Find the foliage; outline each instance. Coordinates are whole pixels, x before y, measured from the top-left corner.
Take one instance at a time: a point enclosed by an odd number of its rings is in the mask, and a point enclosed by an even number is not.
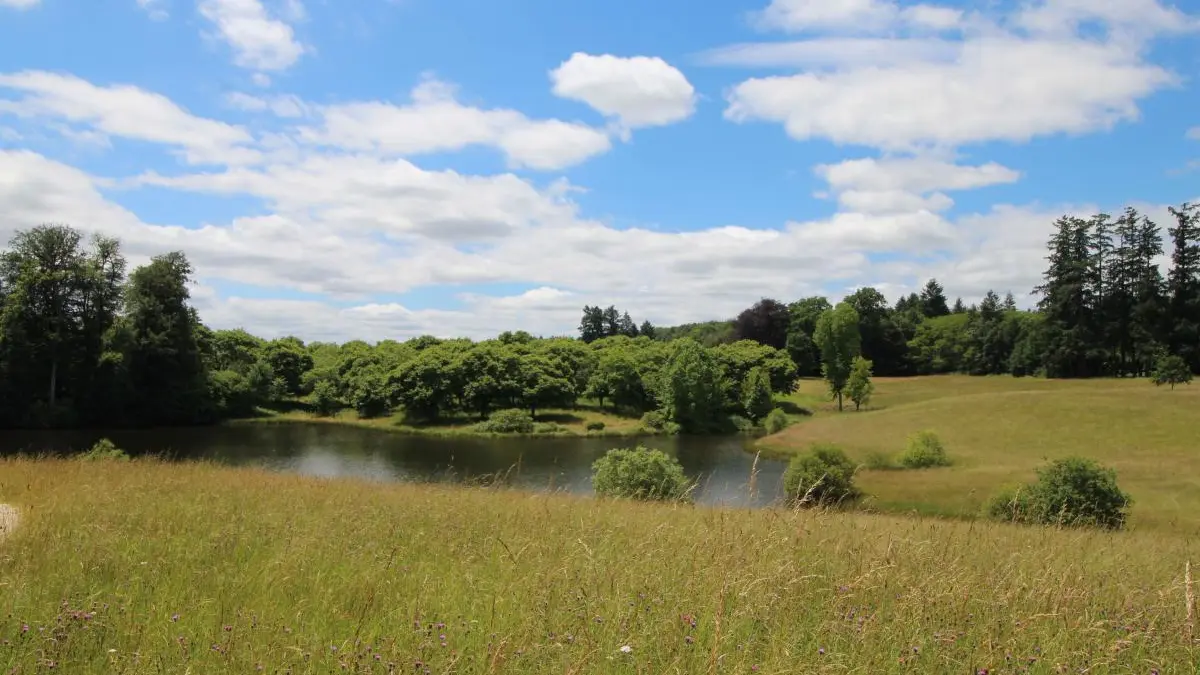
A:
[[[498,410],[491,414],[487,420],[478,424],[477,428],[481,431],[488,433],[513,434],[528,434],[534,432],[534,421],[531,415],[526,411],[517,409]]]
[[[1132,499],[1117,486],[1115,471],[1092,460],[1077,457],[1058,459],[1038,470],[1038,480],[1022,490],[1019,497],[1014,497],[1011,489],[1004,490],[990,502],[988,509],[990,515],[1020,522],[1120,529],[1125,524]]]
[[[107,438],[103,438],[98,441],[87,451],[79,457],[86,461],[128,461],[129,457],[126,453]]]
[[[1165,355],[1159,359],[1152,375],[1152,381],[1157,387],[1167,383],[1172,390],[1178,384],[1189,384],[1194,377],[1183,357],[1175,355]]]
[[[318,416],[327,417],[332,415],[340,409],[342,404],[337,395],[336,387],[328,380],[320,380],[314,385],[311,397],[312,409]]]
[[[751,340],[776,349],[784,349],[787,342],[791,317],[788,307],[774,299],[764,298],[752,306],[740,313],[734,321],[734,336],[736,340]]]
[[[595,492],[600,496],[629,498],[641,500],[689,501],[692,484],[685,475],[679,462],[660,451],[639,446],[632,449],[612,449],[594,463],[592,481]]]
[[[867,469],[877,471],[895,470],[901,468],[894,459],[887,453],[880,451],[872,451],[866,454],[864,465]]]
[[[740,400],[743,411],[750,420],[757,422],[762,421],[774,408],[770,383],[765,372],[760,368],[754,368],[748,374],[743,382]]]
[[[668,356],[658,380],[657,395],[661,409],[667,419],[679,425],[685,433],[701,433],[714,430],[718,420],[723,419],[726,403],[725,392],[725,381],[717,362],[711,353],[694,340],[684,339],[671,343]]]
[[[861,493],[852,480],[857,467],[838,446],[817,443],[805,454],[794,456],[789,463],[783,477],[785,492],[791,504],[799,506],[826,506],[853,502],[860,497]]]
[[[849,377],[846,386],[846,395],[855,405],[855,409],[858,410],[869,402],[874,391],[874,385],[871,380],[872,370],[872,362],[859,356],[854,359]]]
[[[746,434],[755,432],[758,428],[754,421],[743,416],[734,414],[727,417],[728,426],[740,433]]]
[[[1005,486],[989,499],[984,508],[985,515],[994,520],[1016,523],[1029,522],[1035,508],[1031,497],[1032,493],[1028,486]]]
[[[936,433],[926,430],[915,434],[908,439],[907,446],[900,458],[900,464],[906,468],[917,469],[949,466],[951,462],[947,454],[943,443]]]
[[[597,420],[593,420],[586,423],[585,428],[588,431],[603,431],[606,427],[605,422]]]
[[[788,427],[790,423],[788,416],[782,409],[777,408],[773,408],[764,420],[763,425],[768,434],[773,434],[778,433]]]
[[[668,422],[667,418],[659,411],[648,411],[641,417],[641,425],[645,428],[652,430],[660,431],[664,429]]]
[[[837,398],[839,411],[843,408],[842,398],[851,373],[853,361],[860,353],[860,338],[858,313],[849,303],[843,302],[836,307],[823,313],[817,323],[814,339],[821,351],[822,365],[822,372],[832,394]]]

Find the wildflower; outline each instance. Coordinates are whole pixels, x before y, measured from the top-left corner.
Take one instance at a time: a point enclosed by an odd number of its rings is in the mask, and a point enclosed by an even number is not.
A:
[[[753,664],[751,669],[753,672],[757,672],[759,669],[759,667],[756,663],[754,666]]]
[[[632,653],[633,649],[630,645],[623,645],[620,649],[621,652],[627,654]]]
[[[180,614],[176,613],[172,615],[170,620],[173,622],[177,622],[180,618]]]
[[[818,650],[818,654],[820,655],[824,655],[825,653],[825,649],[824,647],[820,647]]]
[[[688,635],[686,636],[685,637],[685,643],[690,645],[694,643],[694,639],[692,635]]]
[[[30,627],[26,624],[22,624],[21,631],[20,631],[22,634],[27,633],[30,629]]]
[[[232,625],[224,625],[223,628],[224,631],[228,632],[232,630]]]

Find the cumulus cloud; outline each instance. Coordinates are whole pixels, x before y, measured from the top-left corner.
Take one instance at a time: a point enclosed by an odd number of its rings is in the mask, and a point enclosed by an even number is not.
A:
[[[304,46],[297,40],[291,25],[270,15],[260,0],[200,0],[198,7],[200,14],[216,27],[220,39],[229,45],[234,53],[234,62],[239,66],[252,69],[271,71],[287,69],[295,63],[305,51]],[[299,3],[289,3],[296,7],[303,9]]]
[[[151,20],[158,21],[163,21],[170,17],[167,10],[164,6],[164,0],[136,0],[139,7],[145,11]]]
[[[557,96],[583,102],[605,115],[614,118],[626,129],[666,125],[681,121],[691,116],[695,110],[696,94],[692,85],[680,71],[660,58],[643,56],[621,57],[608,54],[594,55],[577,52],[550,73],[554,92]]]
[[[611,149],[611,141],[605,132],[581,123],[552,120],[534,120],[513,109],[484,109],[465,105],[456,100],[454,86],[429,77],[412,90],[410,105],[399,105],[378,101],[349,103],[325,106],[320,109],[321,125],[300,130],[300,138],[307,143],[392,156],[402,156],[458,150],[475,145],[492,146],[504,152],[512,166],[546,170],[559,169],[574,165]]]
[[[41,0],[0,0],[0,7],[6,7],[18,9],[29,9],[39,4]]]
[[[25,95],[17,100],[0,99],[0,114],[8,113],[19,117],[86,124],[98,133],[161,144],[179,149],[187,162],[195,164],[212,163],[240,163],[258,160],[259,152],[246,146],[253,140],[249,132],[241,127],[193,115],[164,96],[127,85],[98,86],[74,76],[42,71],[24,71],[10,74],[0,74],[0,90],[12,90]]]
[[[1116,0],[1102,4],[1077,0],[1048,0],[1022,5],[1004,16],[964,15],[957,10],[936,5],[901,6],[885,0],[853,0],[839,4],[811,0],[775,0],[758,16],[764,26],[791,31],[825,30],[819,37],[794,42],[732,45],[705,53],[701,60],[717,64],[789,66],[804,69],[796,74],[750,78],[729,90],[726,117],[734,122],[777,121],[796,140],[820,139],[893,151],[913,151],[991,141],[1025,142],[1049,134],[1094,132],[1139,118],[1138,100],[1181,81],[1176,75],[1145,59],[1145,41],[1162,32],[1189,30],[1197,20],[1151,0]],[[941,31],[955,29],[962,34],[954,39],[922,35],[922,29]],[[1104,36],[1084,35],[1084,28],[1099,22]]]

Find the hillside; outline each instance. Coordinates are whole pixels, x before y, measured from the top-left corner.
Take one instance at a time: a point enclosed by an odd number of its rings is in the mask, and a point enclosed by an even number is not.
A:
[[[1030,481],[1042,461],[1074,454],[1092,458],[1116,468],[1120,485],[1134,496],[1131,527],[1190,533],[1200,532],[1200,450],[1196,416],[1200,406],[1200,387],[1157,388],[1142,379],[1050,380],[1032,378],[943,376],[918,378],[879,378],[875,400],[867,411],[839,413],[821,398],[821,382],[805,380],[794,400],[816,408],[817,414],[760,443],[775,455],[802,451],[815,441],[839,444],[855,459],[864,462],[871,453],[898,453],[911,433],[927,429],[938,433],[956,465],[943,469],[916,471],[863,471],[857,482],[874,497],[870,504],[886,510],[917,510],[924,513],[975,514],[1001,484]]]
[[[1183,569],[1190,547],[1185,539],[1137,533],[1108,534],[879,516],[668,507],[489,490],[319,480],[194,464],[2,460],[0,464],[0,498],[23,509],[22,524],[0,547],[0,672],[137,673],[184,672],[357,673],[851,673],[1189,672],[1200,652],[1185,636]]]

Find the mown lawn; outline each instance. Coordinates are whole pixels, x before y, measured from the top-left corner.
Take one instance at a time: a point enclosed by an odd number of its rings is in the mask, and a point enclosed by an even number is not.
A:
[[[1183,575],[1192,548],[1186,538],[1142,532],[1112,534],[857,514],[732,510],[646,505],[494,490],[331,481],[197,464],[0,460],[0,499],[21,508],[22,524],[0,547],[0,673],[11,673],[643,673],[1193,673],[1200,651],[1188,634]]]
[[[949,468],[918,471],[862,471],[857,481],[873,498],[866,503],[884,509],[960,515],[976,513],[1001,484],[1030,482],[1046,459],[1078,454],[1115,467],[1120,485],[1135,498],[1130,527],[1188,533],[1200,533],[1200,387],[1158,388],[1141,379],[1059,381],[1030,378],[942,376],[915,378],[879,378],[874,402],[866,411],[837,413],[836,405],[823,399],[821,381],[805,381],[793,399],[815,407],[815,415],[759,443],[771,453],[785,455],[801,452],[814,442],[831,442],[842,446],[855,460],[864,461],[870,453],[899,453],[910,434],[927,428],[941,436],[955,465]]]

